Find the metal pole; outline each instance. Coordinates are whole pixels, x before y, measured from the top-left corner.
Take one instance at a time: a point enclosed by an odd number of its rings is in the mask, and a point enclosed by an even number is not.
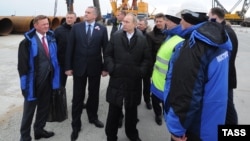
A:
[[[99,0],[93,0],[93,2],[94,6],[98,9],[99,13],[99,15],[98,15],[96,20],[99,21],[101,21],[102,17],[101,16],[101,11],[100,7]]]

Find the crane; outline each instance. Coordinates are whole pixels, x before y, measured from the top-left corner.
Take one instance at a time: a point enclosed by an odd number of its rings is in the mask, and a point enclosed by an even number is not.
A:
[[[154,13],[156,10],[155,6],[153,10],[149,15],[149,19],[154,19]]]
[[[137,0],[132,0],[132,2],[131,7],[128,2],[130,0],[122,0],[122,2],[118,7],[117,2],[117,0],[110,0],[111,5],[112,9],[112,14],[115,15],[116,15],[118,11],[122,10],[127,12],[128,13],[132,13],[136,15],[144,16],[148,16],[148,3],[144,2],[141,0],[138,3]]]
[[[217,0],[212,0],[212,7],[218,7],[222,8],[225,12],[225,13],[229,13],[228,12],[221,3]]]
[[[242,9],[239,14],[241,14],[239,15],[244,17],[246,13],[249,8],[250,4],[250,0],[244,0],[244,2],[242,8]]]
[[[238,2],[230,9],[229,13],[233,12],[234,9],[240,4],[242,0],[238,0]]]

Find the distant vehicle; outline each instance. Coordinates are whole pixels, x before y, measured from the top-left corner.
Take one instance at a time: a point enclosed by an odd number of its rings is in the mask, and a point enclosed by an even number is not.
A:
[[[114,17],[112,13],[107,13],[107,14],[102,16],[103,22],[105,25],[111,25],[112,24],[112,20]]]
[[[250,27],[250,17],[246,18],[245,19],[241,24],[241,26],[246,27]]]

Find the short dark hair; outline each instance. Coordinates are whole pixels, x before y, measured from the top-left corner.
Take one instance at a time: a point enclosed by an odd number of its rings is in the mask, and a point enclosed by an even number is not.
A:
[[[164,18],[162,19],[166,20],[166,18],[164,14],[163,13],[160,13],[156,14],[154,19],[160,18]]]
[[[74,14],[76,17],[76,13],[73,11],[68,11],[67,14]]]
[[[221,19],[224,19],[225,15],[225,11],[221,8],[219,7],[215,7],[211,9],[211,14],[216,15]]]
[[[123,15],[126,16],[126,11],[122,10],[118,11]]]
[[[43,15],[40,15],[36,16],[33,20],[33,24],[36,24],[39,20],[48,19],[49,19],[47,16]]]

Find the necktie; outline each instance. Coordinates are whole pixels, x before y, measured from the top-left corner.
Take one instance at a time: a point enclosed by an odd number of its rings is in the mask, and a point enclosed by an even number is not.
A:
[[[122,23],[120,21],[119,25],[118,30],[122,29],[121,26],[122,28]]]
[[[87,35],[88,43],[90,42],[91,34],[91,25],[89,23],[87,31]]]
[[[47,45],[45,41],[45,36],[43,36],[42,39],[42,44],[44,49],[47,56],[48,58],[49,56],[49,51]]]

